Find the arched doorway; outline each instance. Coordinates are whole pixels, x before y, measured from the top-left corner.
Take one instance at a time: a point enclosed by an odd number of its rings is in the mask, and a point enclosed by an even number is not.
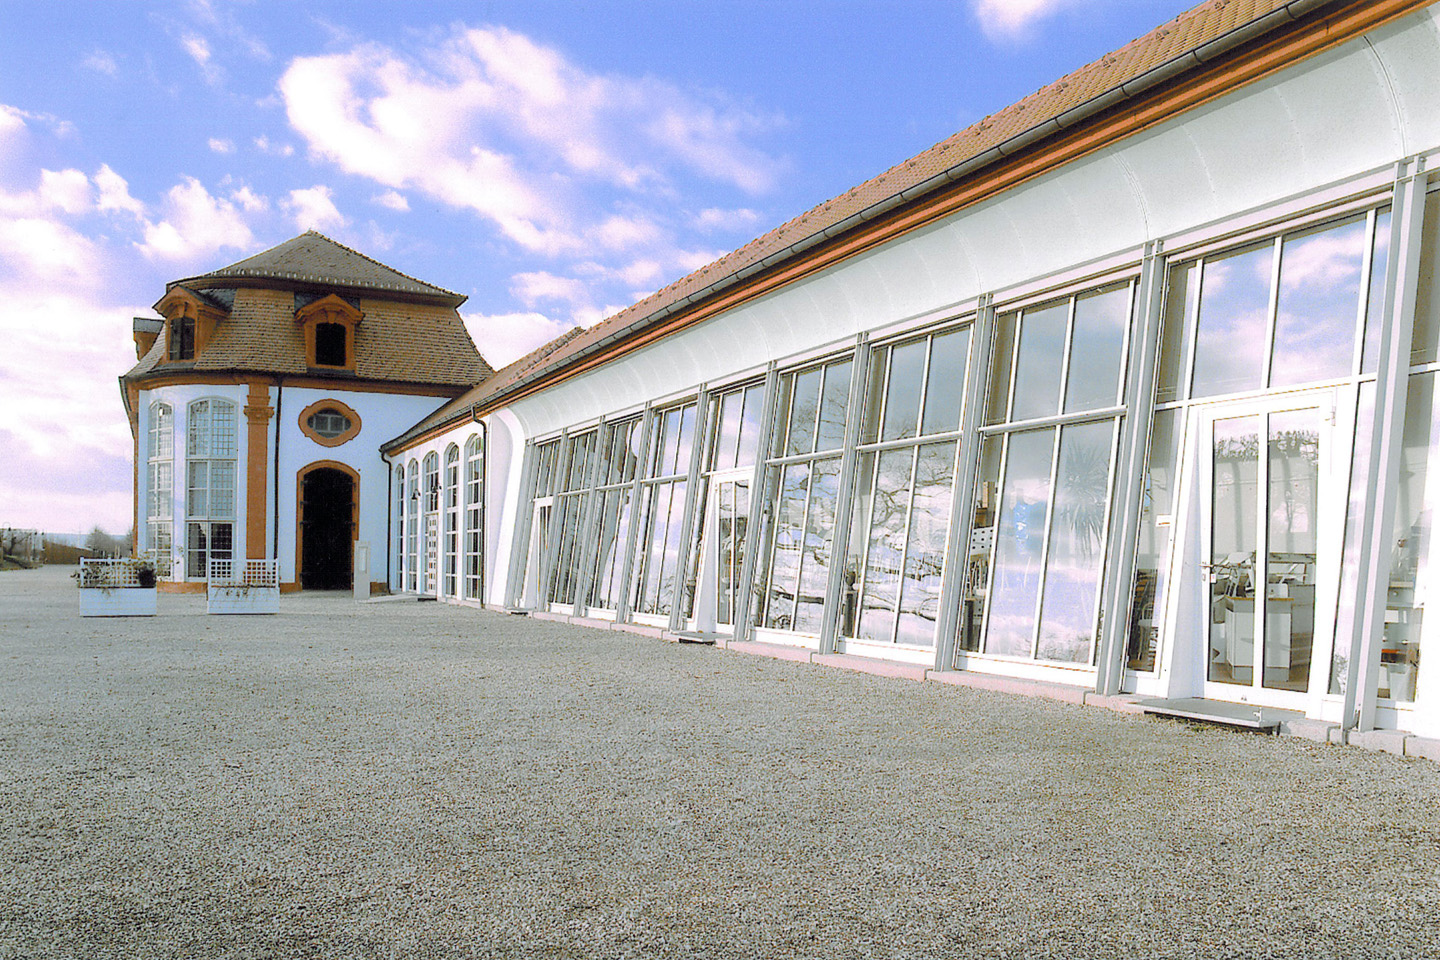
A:
[[[358,477],[352,469],[342,464],[323,462],[308,466],[299,477],[298,539],[297,543],[299,576],[301,588],[318,590],[349,589],[353,586],[353,546],[356,534]]]

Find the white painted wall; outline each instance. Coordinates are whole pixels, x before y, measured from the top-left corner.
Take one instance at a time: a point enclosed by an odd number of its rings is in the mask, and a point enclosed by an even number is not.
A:
[[[445,398],[311,388],[287,387],[271,389],[271,406],[278,410],[276,417],[280,431],[278,465],[279,486],[278,549],[282,583],[294,582],[297,576],[296,563],[298,477],[301,470],[320,460],[337,461],[355,469],[360,475],[358,540],[370,542],[374,559],[380,561],[388,540],[388,468],[379,453],[379,445],[409,428],[444,403]],[[312,404],[325,399],[340,401],[355,411],[362,422],[359,433],[341,446],[329,447],[316,443],[299,429],[299,415]],[[372,562],[372,579],[384,580],[383,569],[377,571]],[[275,461],[267,458],[272,471]]]

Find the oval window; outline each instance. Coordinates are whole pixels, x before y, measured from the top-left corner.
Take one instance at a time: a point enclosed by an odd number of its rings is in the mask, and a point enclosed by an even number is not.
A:
[[[308,426],[318,435],[327,439],[333,439],[340,436],[350,430],[352,424],[349,418],[343,413],[333,408],[324,408],[310,415],[307,422]]]

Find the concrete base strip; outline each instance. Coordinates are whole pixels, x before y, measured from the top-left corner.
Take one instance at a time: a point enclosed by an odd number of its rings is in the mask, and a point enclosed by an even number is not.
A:
[[[1082,688],[1040,681],[961,671],[945,671],[927,670],[925,679],[953,685],[964,686],[1023,696],[1040,697],[1080,705],[1084,705],[1086,691]]]

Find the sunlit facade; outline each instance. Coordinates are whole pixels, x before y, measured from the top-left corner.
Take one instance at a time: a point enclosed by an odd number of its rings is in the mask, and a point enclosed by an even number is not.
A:
[[[1144,95],[1156,119],[1084,139],[1059,128],[937,194],[905,198],[835,237],[738,271],[730,285],[596,328],[589,339],[507,370],[385,448],[413,481],[417,463],[485,428],[486,601],[493,605],[726,644],[754,643],[1093,691],[1267,706],[1324,723],[1440,735],[1440,616],[1424,617],[1432,563],[1431,519],[1440,484],[1435,378],[1440,372],[1440,184],[1428,172],[1440,147],[1440,15],[1427,3],[1331,3],[1261,32]],[[416,529],[406,513],[405,540],[393,586],[416,589]],[[1257,67],[1261,40],[1291,55],[1279,69]]]

